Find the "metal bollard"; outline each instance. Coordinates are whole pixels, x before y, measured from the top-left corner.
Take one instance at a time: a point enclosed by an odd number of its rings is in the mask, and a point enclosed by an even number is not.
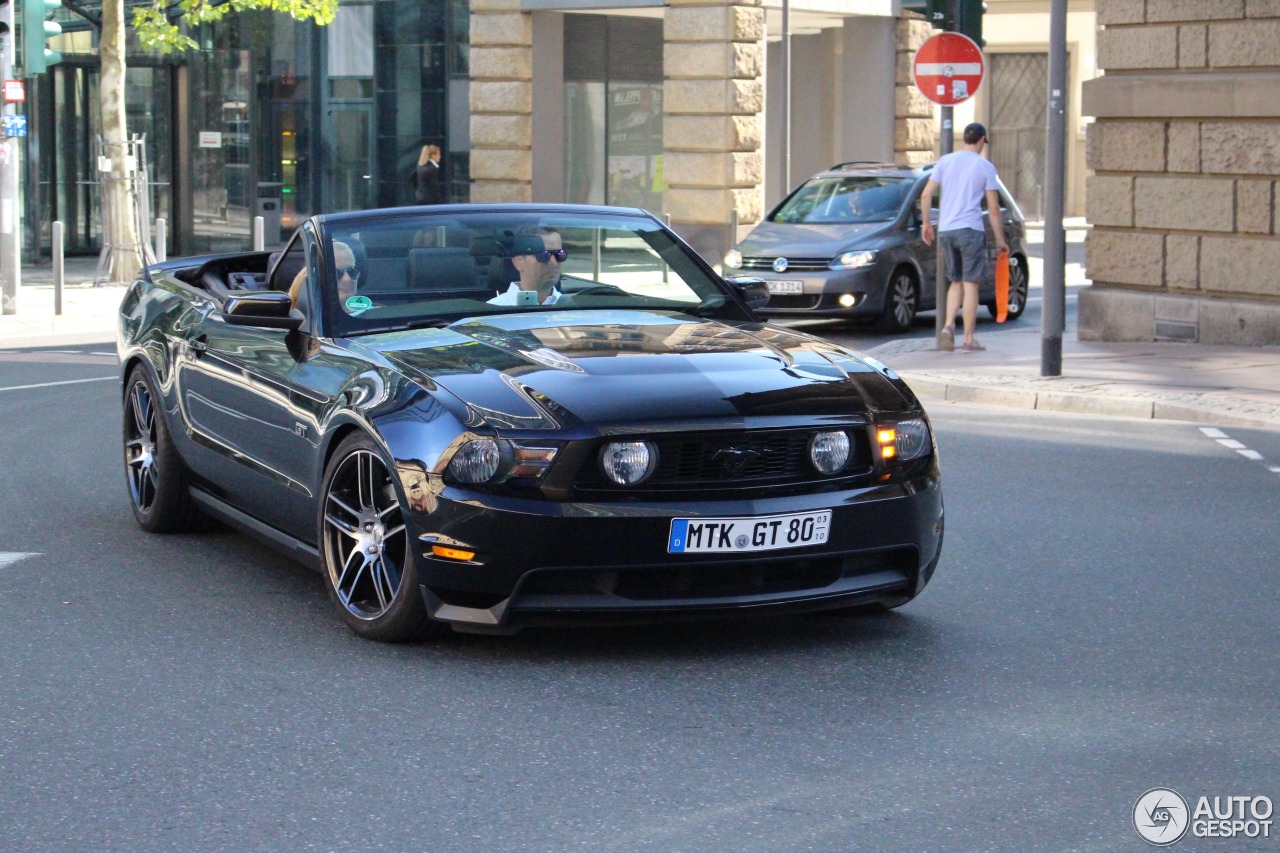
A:
[[[54,311],[56,316],[62,316],[63,300],[64,272],[64,222],[55,220],[52,224],[52,241],[51,252],[52,278],[54,289]]]
[[[167,224],[165,218],[157,218],[155,221],[155,254],[157,262],[163,262],[167,260]]]
[[[265,244],[265,224],[264,217],[256,215],[253,219],[253,251],[263,251]]]

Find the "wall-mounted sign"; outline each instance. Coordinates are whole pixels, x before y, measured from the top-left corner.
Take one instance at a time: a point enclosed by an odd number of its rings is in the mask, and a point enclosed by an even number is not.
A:
[[[3,137],[23,137],[27,136],[27,127],[26,116],[22,115],[3,115]]]
[[[222,139],[223,135],[221,132],[209,131],[200,131],[198,134],[198,148],[219,148],[223,147]]]
[[[18,103],[25,102],[25,86],[23,80],[8,79],[3,82],[3,102],[8,103]]]

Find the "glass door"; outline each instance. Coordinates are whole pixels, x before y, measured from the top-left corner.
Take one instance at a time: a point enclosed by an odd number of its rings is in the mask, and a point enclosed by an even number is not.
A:
[[[330,182],[332,203],[329,207],[332,212],[367,209],[374,205],[373,116],[372,103],[329,101],[327,137],[332,146]]]

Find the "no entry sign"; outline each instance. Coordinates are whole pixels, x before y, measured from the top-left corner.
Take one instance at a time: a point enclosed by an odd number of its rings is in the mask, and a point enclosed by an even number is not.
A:
[[[959,33],[943,32],[930,37],[918,50],[913,65],[913,79],[925,97],[938,104],[948,106],[963,102],[972,96],[981,84],[984,73],[984,60],[981,50],[973,40]]]

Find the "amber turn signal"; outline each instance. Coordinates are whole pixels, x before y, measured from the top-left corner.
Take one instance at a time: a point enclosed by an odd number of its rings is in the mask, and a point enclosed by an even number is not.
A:
[[[431,551],[433,555],[441,558],[468,561],[474,560],[475,552],[457,549],[439,545],[432,545]]]

